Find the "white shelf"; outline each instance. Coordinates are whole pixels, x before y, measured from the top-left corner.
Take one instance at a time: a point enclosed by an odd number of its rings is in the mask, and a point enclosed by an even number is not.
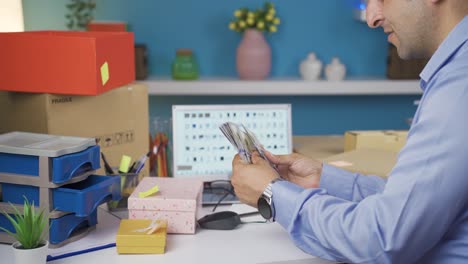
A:
[[[331,82],[323,80],[315,81],[306,81],[298,79],[273,79],[258,81],[247,81],[235,79],[202,79],[194,81],[178,81],[167,79],[153,79],[141,81],[148,86],[150,95],[206,95],[204,96],[229,95],[248,96],[263,95],[283,96],[292,95],[393,95],[417,95],[422,94],[418,80],[393,80],[359,79],[347,80],[336,82]]]

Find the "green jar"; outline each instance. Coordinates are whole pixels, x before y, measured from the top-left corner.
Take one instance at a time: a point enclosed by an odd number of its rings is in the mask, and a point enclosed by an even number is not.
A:
[[[172,65],[172,78],[175,80],[193,80],[198,79],[199,74],[198,73],[198,66],[192,52],[192,50],[188,49],[178,49],[176,53],[175,59]]]

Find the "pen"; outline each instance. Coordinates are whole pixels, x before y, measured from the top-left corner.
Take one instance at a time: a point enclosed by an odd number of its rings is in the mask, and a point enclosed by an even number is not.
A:
[[[147,154],[141,156],[139,160],[136,163],[133,169],[133,172],[137,174],[141,171],[144,166],[147,159],[150,156],[151,152],[150,150]]]
[[[105,168],[106,172],[108,175],[112,175],[115,174],[112,168],[109,164],[103,152],[101,152],[101,156],[104,163]]]
[[[128,171],[131,172],[135,171],[134,170],[134,168],[136,164],[136,162],[133,162]]]

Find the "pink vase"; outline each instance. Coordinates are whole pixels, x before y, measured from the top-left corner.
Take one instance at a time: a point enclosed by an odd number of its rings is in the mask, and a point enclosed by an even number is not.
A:
[[[236,62],[237,69],[240,79],[251,80],[260,80],[264,79],[269,75],[271,68],[271,49],[265,38],[263,33],[254,29],[247,29],[244,33],[241,41],[237,49],[237,55]]]

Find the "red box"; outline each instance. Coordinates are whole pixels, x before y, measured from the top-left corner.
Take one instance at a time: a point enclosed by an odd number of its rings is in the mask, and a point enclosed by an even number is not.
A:
[[[0,33],[0,90],[24,92],[84,95],[96,95],[104,92],[130,83],[135,80],[134,41],[133,32],[89,32],[67,31],[30,31],[28,32]]]
[[[88,31],[98,31],[117,32],[123,32],[128,31],[127,24],[126,22],[108,21],[93,21],[88,23],[87,27]]]

